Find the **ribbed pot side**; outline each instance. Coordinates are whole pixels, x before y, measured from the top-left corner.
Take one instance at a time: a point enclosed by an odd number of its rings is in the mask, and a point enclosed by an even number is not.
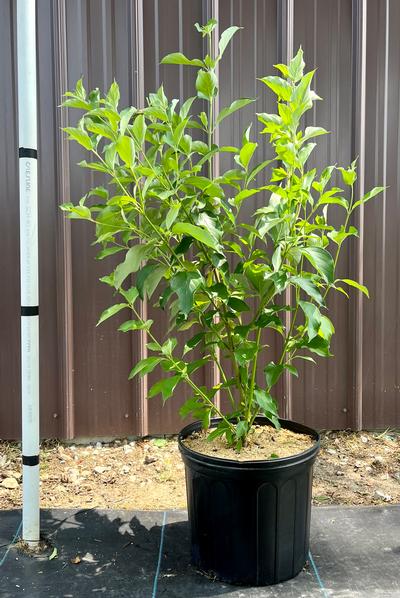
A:
[[[320,446],[320,439],[317,432],[305,426],[286,420],[280,420],[282,427],[297,432],[311,435],[316,443],[308,450],[292,457],[263,461],[249,461],[241,462],[204,455],[193,451],[183,444],[182,440],[201,427],[199,422],[188,425],[181,431],[178,441],[183,460],[185,464],[189,521],[191,532],[192,563],[200,570],[216,578],[229,583],[247,585],[268,585],[278,583],[294,577],[300,572],[307,560],[309,544],[312,480],[313,465]],[[270,425],[266,418],[258,417],[256,423],[262,425]]]

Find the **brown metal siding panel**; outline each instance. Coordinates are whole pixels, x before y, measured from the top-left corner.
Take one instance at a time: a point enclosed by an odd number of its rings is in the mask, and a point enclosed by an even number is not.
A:
[[[303,45],[308,70],[318,66],[314,81],[314,88],[323,99],[307,117],[307,125],[317,124],[333,132],[328,136],[318,138],[318,147],[309,162],[309,168],[315,167],[320,171],[328,164],[349,164],[351,160],[352,131],[351,112],[352,97],[351,78],[352,53],[351,38],[351,0],[339,0],[327,3],[314,0],[300,0],[295,3],[294,28],[294,50]],[[330,360],[316,357],[317,365],[296,363],[299,370],[299,380],[293,381],[292,418],[320,428],[342,428],[348,425],[347,411],[352,393],[351,376],[353,364],[348,305],[346,298],[337,293],[329,301],[329,316],[333,321],[336,330],[332,350],[335,356]],[[348,274],[349,250],[342,250],[338,270]],[[336,220],[344,216],[330,207],[329,214]]]
[[[399,400],[400,396],[399,381],[399,230],[399,84],[400,48],[398,32],[400,20],[400,7],[398,3],[386,1],[368,1],[367,25],[368,29],[367,42],[367,76],[366,135],[366,188],[379,184],[389,186],[383,198],[370,203],[365,209],[365,232],[364,259],[365,281],[371,291],[372,300],[364,303],[364,336],[363,340],[364,382],[363,387],[364,425],[370,427],[399,427],[400,419]]]
[[[55,107],[59,102],[55,92],[54,67],[54,33],[52,13],[52,3],[48,0],[41,0],[37,5],[38,34],[37,38],[38,78],[38,131],[39,225],[39,272],[40,350],[41,354],[40,365],[40,388],[45,389],[41,406],[41,436],[59,436],[62,432],[62,406],[59,401],[59,375],[57,321],[57,282],[56,240],[58,216],[58,197],[56,153],[57,126],[55,119]]]
[[[72,252],[74,331],[75,425],[75,436],[132,434],[139,433],[136,423],[133,386],[127,379],[132,363],[132,346],[130,337],[116,331],[117,325],[130,316],[122,314],[97,329],[95,325],[101,312],[113,301],[111,290],[98,282],[99,278],[110,271],[113,264],[118,263],[119,258],[98,262],[93,259],[98,249],[90,246],[94,232],[82,222],[72,229]],[[68,40],[68,84],[70,88],[83,73],[86,88],[98,87],[103,91],[107,89],[114,78],[121,83],[121,104],[132,103],[132,90],[128,87],[132,80],[132,70],[130,46],[132,42],[129,15],[129,2],[104,3],[79,1],[66,3]],[[100,178],[75,166],[85,155],[80,149],[71,145],[70,149],[71,173],[71,199],[76,202],[94,183],[100,184]]]
[[[202,55],[201,38],[192,27],[212,11],[219,13],[220,31],[233,23],[244,27],[227,51],[221,69],[221,107],[237,97],[258,96],[258,102],[220,127],[221,142],[238,144],[245,124],[257,112],[273,110],[272,95],[254,78],[271,73],[271,65],[302,43],[309,67],[317,64],[316,88],[325,101],[318,104],[308,124],[316,122],[334,132],[327,138],[321,138],[314,164],[347,163],[357,154],[361,154],[359,188],[388,184],[384,199],[373,200],[357,220],[362,226],[363,245],[352,244],[342,255],[339,268],[355,277],[362,275],[371,293],[371,300],[353,297],[349,303],[339,294],[328,305],[336,328],[333,361],[319,359],[316,367],[301,368],[301,380],[278,390],[279,395],[291,396],[292,417],[323,428],[399,426],[399,299],[400,293],[398,225],[399,221],[400,121],[399,109],[400,43],[397,33],[400,22],[400,5],[393,0],[286,0],[221,0],[217,3],[203,1],[165,0],[67,0],[38,0],[38,23],[40,179],[41,425],[42,436],[93,436],[174,432],[182,425],[176,410],[184,395],[183,389],[163,408],[158,398],[147,403],[143,386],[127,380],[129,369],[142,355],[140,339],[116,332],[118,317],[96,329],[97,316],[113,301],[111,291],[97,281],[116,261],[95,262],[91,228],[78,222],[71,229],[58,211],[58,202],[79,199],[99,178],[74,166],[83,156],[79,149],[64,142],[58,128],[64,124],[66,113],[56,108],[66,87],[71,87],[83,73],[87,89],[98,85],[103,91],[115,77],[121,88],[121,104],[142,105],[144,95],[163,82],[168,96],[182,98],[194,93],[195,69],[158,65],[163,55],[179,49],[191,57]],[[15,9],[12,0],[0,3],[2,118],[4,132],[0,163],[2,218],[0,224],[0,270],[5,286],[0,301],[0,435],[7,438],[18,437],[20,424],[18,205],[17,174],[17,136],[15,70]],[[168,336],[165,319],[149,305],[148,309],[161,336]],[[244,209],[244,219],[267,200],[261,193]],[[363,27],[366,23],[366,93],[363,97]],[[259,157],[267,158],[270,152],[265,140],[260,140]],[[273,338],[269,358],[278,352],[279,343]],[[224,156],[220,165],[222,171],[230,164]],[[199,380],[205,380],[205,372],[199,372]]]

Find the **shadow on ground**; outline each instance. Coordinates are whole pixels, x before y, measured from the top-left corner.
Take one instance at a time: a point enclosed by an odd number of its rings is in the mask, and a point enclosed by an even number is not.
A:
[[[313,563],[296,578],[277,586],[261,588],[240,588],[213,581],[194,570],[189,563],[189,530],[185,511],[153,512],[140,512],[101,510],[42,510],[42,530],[53,545],[39,557],[30,557],[9,545],[20,523],[21,515],[19,511],[0,511],[0,598],[17,598],[22,595],[31,598],[86,598],[90,597],[131,598],[202,598],[224,596],[235,598],[264,598],[275,597],[298,598],[332,597],[337,598],[400,598],[399,566],[400,506],[356,508],[324,507],[313,509],[311,540]],[[57,549],[57,558],[49,559],[53,547]]]

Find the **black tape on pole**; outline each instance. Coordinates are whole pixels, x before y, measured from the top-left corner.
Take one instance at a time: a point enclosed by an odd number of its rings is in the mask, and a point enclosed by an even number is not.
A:
[[[30,158],[37,159],[38,157],[37,149],[20,147],[19,150],[19,158]]]
[[[39,464],[39,455],[29,456],[24,456],[23,454],[22,459],[22,464],[24,465],[31,466],[35,466]]]
[[[21,306],[21,316],[35,316],[39,315],[39,306]]]

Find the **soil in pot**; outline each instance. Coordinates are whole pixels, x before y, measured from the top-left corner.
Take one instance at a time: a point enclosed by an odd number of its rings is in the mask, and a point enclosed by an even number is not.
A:
[[[287,429],[281,428],[278,430],[271,426],[259,426],[254,426],[252,433],[249,436],[246,444],[239,453],[234,448],[227,446],[226,442],[221,438],[215,439],[211,442],[207,440],[209,431],[203,430],[194,432],[188,437],[183,440],[183,443],[192,450],[205,455],[239,461],[246,461],[267,460],[288,457],[301,453],[312,447],[316,441],[308,435],[298,433]]]

